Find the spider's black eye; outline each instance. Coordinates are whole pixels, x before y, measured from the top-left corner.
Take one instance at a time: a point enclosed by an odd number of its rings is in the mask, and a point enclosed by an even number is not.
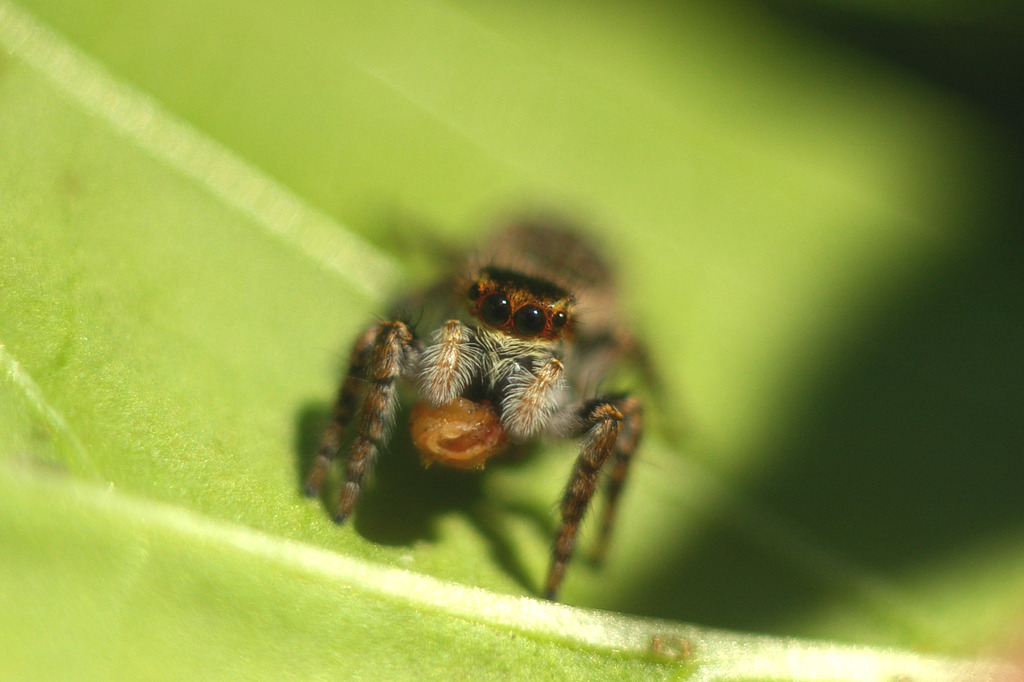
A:
[[[478,299],[481,293],[480,289],[479,284],[475,283],[469,287],[467,294],[469,299],[474,301]]]
[[[524,305],[516,311],[513,320],[516,331],[524,336],[536,336],[542,332],[546,323],[546,319],[543,311],[538,307],[534,305]]]
[[[556,329],[560,329],[566,325],[568,318],[566,312],[562,311],[557,311],[553,316],[552,320],[552,324]]]
[[[510,304],[505,295],[499,292],[488,294],[480,303],[480,314],[482,319],[487,323],[494,326],[501,326],[509,319],[511,308]]]

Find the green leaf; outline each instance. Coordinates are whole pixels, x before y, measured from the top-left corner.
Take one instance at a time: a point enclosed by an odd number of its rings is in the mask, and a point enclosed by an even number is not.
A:
[[[12,678],[421,678],[507,678],[956,679],[1011,669],[957,661],[1000,654],[1014,644],[1024,595],[1019,408],[1020,288],[1013,251],[1003,247],[995,134],[948,99],[864,59],[745,10],[490,5],[440,2],[249,5],[234,3],[22,3],[35,14],[0,0],[0,556],[0,671]],[[499,463],[483,476],[420,469],[400,436],[348,528],[332,525],[320,501],[303,499],[299,484],[349,343],[403,280],[417,279],[434,241],[472,244],[481,226],[505,211],[540,203],[582,214],[621,263],[626,299],[650,342],[664,388],[626,495],[615,544],[604,566],[576,561],[564,588],[569,607],[535,601],[573,448],[555,444],[523,463]]]

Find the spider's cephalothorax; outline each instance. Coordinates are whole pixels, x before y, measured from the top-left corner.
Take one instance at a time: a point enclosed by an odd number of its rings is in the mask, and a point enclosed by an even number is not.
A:
[[[573,231],[547,224],[517,223],[500,231],[458,274],[408,301],[436,308],[436,329],[425,348],[410,325],[394,317],[371,327],[357,340],[333,412],[306,485],[306,494],[317,495],[350,424],[355,419],[345,478],[334,520],[342,523],[351,514],[378,450],[385,447],[397,407],[397,380],[410,380],[423,399],[411,411],[410,426],[423,463],[481,469],[489,458],[499,454],[509,440],[522,442],[543,434],[581,439],[580,451],[561,504],[561,517],[544,594],[555,599],[582,519],[597,488],[601,470],[610,468],[598,553],[606,546],[619,495],[643,427],[639,400],[626,395],[583,396],[583,388],[598,383],[619,359],[639,356],[639,346],[618,312],[609,270],[598,254]]]

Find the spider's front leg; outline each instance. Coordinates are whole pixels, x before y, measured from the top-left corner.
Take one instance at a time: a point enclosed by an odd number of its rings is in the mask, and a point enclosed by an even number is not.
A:
[[[573,551],[580,524],[597,488],[600,472],[609,459],[613,460],[612,474],[607,487],[607,503],[598,544],[598,552],[603,553],[608,541],[620,492],[642,430],[642,410],[637,398],[625,396],[596,399],[570,408],[577,416],[577,430],[569,435],[583,436],[583,442],[561,504],[562,519],[555,538],[550,569],[544,594],[547,599],[555,599]]]
[[[605,505],[598,540],[591,557],[596,561],[602,561],[606,553],[615,519],[618,503],[628,472],[632,457],[639,443],[643,430],[643,414],[641,401],[634,396],[625,396],[616,400],[616,404],[623,416],[622,426],[614,450],[611,474],[605,485]]]
[[[359,416],[348,460],[345,481],[334,516],[336,522],[343,523],[350,515],[358,499],[365,477],[372,467],[379,449],[385,447],[397,405],[397,381],[400,376],[411,373],[419,358],[420,348],[407,324],[399,321],[387,321],[375,325],[358,340],[353,349],[348,372],[341,386],[330,423],[325,431],[305,488],[306,495],[316,496],[336,456],[346,429],[358,409]]]

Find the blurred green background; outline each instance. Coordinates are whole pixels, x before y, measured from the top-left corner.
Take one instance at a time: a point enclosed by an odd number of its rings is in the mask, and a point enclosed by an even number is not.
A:
[[[604,566],[576,562],[562,596],[570,604],[731,629],[969,656],[1019,654],[1024,617],[1024,252],[1021,197],[1024,19],[1014,3],[672,3],[292,2],[0,2],[0,22],[0,487],[0,639],[30,643],[9,649],[0,666],[21,675],[67,669],[176,677],[228,669],[254,677],[380,674],[386,658],[390,678],[416,675],[417,652],[446,652],[478,677],[534,668],[556,675],[651,676],[660,665],[509,635],[366,595],[361,589],[218,546],[213,530],[225,522],[257,530],[267,543],[294,541],[503,594],[537,595],[573,448],[559,443],[477,477],[419,468],[400,432],[350,528],[337,529],[318,502],[300,497],[299,482],[352,338],[382,310],[384,294],[429,277],[436,244],[470,245],[501,215],[543,205],[583,220],[619,263],[627,307],[649,341],[664,389],[632,384],[652,405],[652,425],[622,506],[619,534]],[[174,651],[202,650],[193,670]]]

